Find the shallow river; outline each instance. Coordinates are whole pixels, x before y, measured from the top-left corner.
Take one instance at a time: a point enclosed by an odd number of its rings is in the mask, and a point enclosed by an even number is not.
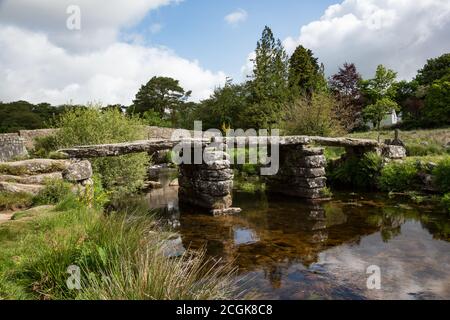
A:
[[[194,249],[206,246],[208,255],[228,261],[232,260],[238,268],[239,279],[244,278],[246,288],[257,292],[259,298],[276,299],[450,299],[450,218],[430,207],[413,205],[400,199],[389,199],[386,195],[372,194],[337,194],[331,202],[312,204],[297,199],[234,192],[234,205],[243,208],[242,213],[234,216],[214,217],[200,213],[193,208],[179,208],[176,187],[166,187],[135,199],[151,209],[157,209],[162,218],[166,218],[181,236],[180,246]],[[373,274],[367,272],[380,270],[380,289],[368,289],[367,280]]]

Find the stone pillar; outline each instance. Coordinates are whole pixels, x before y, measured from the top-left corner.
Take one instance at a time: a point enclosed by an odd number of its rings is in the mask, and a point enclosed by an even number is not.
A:
[[[212,214],[217,215],[229,214],[241,211],[236,208],[232,208],[233,171],[230,166],[229,155],[223,151],[218,151],[213,148],[210,147],[203,149],[204,159],[203,164],[184,164],[180,165],[179,187],[179,201],[209,210]]]
[[[323,193],[323,190],[326,186],[326,171],[325,173],[326,160],[322,148],[311,148],[300,145],[280,145],[280,168],[278,174],[274,176],[268,177],[267,185],[270,192],[278,193],[308,199],[319,199],[326,198]]]

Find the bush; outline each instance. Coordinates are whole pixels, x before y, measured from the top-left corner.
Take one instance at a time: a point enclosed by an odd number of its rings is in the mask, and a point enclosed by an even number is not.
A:
[[[441,202],[444,207],[449,214],[450,212],[450,193],[446,193],[448,194],[445,194],[442,198]]]
[[[378,183],[381,190],[390,192],[393,191],[397,192],[417,190],[420,183],[418,175],[419,170],[414,162],[410,161],[405,162],[401,163],[394,162],[390,163],[383,168],[381,172],[381,175],[378,180]]]
[[[72,187],[70,183],[59,180],[49,180],[45,182],[45,188],[40,191],[33,199],[33,205],[55,205],[62,201],[72,194],[73,194]]]
[[[69,110],[62,115],[56,124],[60,129],[56,136],[57,143],[59,148],[68,147],[79,145],[86,145],[124,142],[145,139],[145,132],[140,120],[135,117],[127,117],[118,110],[114,109],[101,110],[92,106],[88,108],[76,108]],[[149,158],[146,153],[138,154],[126,155],[118,157],[92,159],[93,171],[99,174],[103,185],[107,190],[111,190],[115,192],[133,192],[142,186],[146,175]]]
[[[379,175],[382,168],[382,159],[378,154],[371,152],[366,154],[361,158],[354,158],[348,159],[335,168],[328,168],[328,177],[332,185],[336,185],[364,189],[371,189],[376,187],[376,180]]]
[[[286,120],[284,124],[284,130],[287,134],[298,135],[305,135],[332,136],[341,134],[344,132],[333,110],[336,105],[336,101],[331,97],[325,94],[314,94],[312,98],[310,99],[303,97],[298,99],[293,103],[287,107],[286,114]]]
[[[32,204],[32,197],[30,194],[26,193],[18,193],[0,192],[0,211],[7,210],[11,210],[24,209],[30,207]]]
[[[434,174],[436,184],[441,192],[445,193],[450,192],[450,157],[447,157],[447,158],[441,161],[438,165],[433,171],[433,176]]]
[[[420,156],[437,155],[441,155],[446,153],[447,151],[443,146],[437,143],[429,143],[425,144],[415,143],[408,143],[406,146],[408,156]]]
[[[35,139],[34,148],[31,153],[33,157],[42,158],[50,158],[50,154],[58,149],[58,143],[55,135],[51,135],[49,136],[43,137],[39,137]]]

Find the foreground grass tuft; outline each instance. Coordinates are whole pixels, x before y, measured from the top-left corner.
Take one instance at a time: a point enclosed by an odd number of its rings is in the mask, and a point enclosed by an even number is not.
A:
[[[169,235],[161,230],[155,230],[154,220],[146,214],[132,213],[113,213],[107,216],[102,211],[77,204],[71,207],[69,200],[64,207],[35,216],[31,218],[7,223],[0,226],[0,299],[200,299],[232,299],[235,288],[232,275],[235,271],[228,265],[219,265],[211,261],[205,261],[204,252],[193,252],[189,251],[180,257],[167,257],[165,248]],[[69,276],[67,269],[72,265],[80,267],[81,290],[70,290],[66,282]]]

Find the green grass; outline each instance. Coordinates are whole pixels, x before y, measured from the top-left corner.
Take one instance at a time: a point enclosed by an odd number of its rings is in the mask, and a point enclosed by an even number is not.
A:
[[[66,206],[63,211],[49,210],[30,216],[26,219],[0,224],[0,299],[189,299],[225,299],[233,297],[236,288],[233,279],[234,270],[228,265],[219,265],[205,259],[204,251],[195,252],[189,251],[179,258],[169,258],[164,255],[164,247],[170,233],[155,229],[153,218],[139,212],[103,214],[100,210],[77,205],[72,208]],[[72,265],[78,266],[81,271],[81,290],[69,290],[66,283],[68,277],[67,268]]]
[[[27,208],[31,206],[33,201],[33,196],[27,193],[18,193],[0,192],[0,211],[6,211],[23,209]]]
[[[405,131],[401,131],[399,137],[405,144],[409,155],[410,156],[444,155],[450,153],[450,149],[448,148],[448,144],[450,141],[450,128],[445,129],[417,130]],[[354,138],[363,138],[376,140],[378,137],[378,131],[370,131],[368,132],[363,132],[350,134],[349,137]],[[380,132],[381,141],[394,138],[394,131],[390,130],[385,130]]]

